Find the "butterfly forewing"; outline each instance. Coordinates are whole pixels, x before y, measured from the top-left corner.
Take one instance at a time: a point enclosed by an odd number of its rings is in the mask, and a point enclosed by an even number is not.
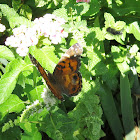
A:
[[[78,94],[82,87],[82,77],[79,71],[78,71],[81,64],[80,62],[80,58],[83,51],[83,48],[77,43],[75,44],[69,48],[66,52],[61,58],[55,68],[53,74],[48,73],[48,75],[43,68],[35,58],[30,54],[29,55],[30,58],[32,62],[37,68],[44,79],[45,79],[46,83],[51,91],[58,99],[63,100],[62,92],[69,96],[73,96]]]
[[[32,62],[36,67],[44,79],[46,83],[51,91],[58,99],[63,100],[63,96],[61,95],[61,91],[60,87],[58,87],[56,86],[56,82],[54,78],[53,79],[53,75],[49,73],[48,75],[44,69],[36,59],[29,53],[30,60],[32,61]]]

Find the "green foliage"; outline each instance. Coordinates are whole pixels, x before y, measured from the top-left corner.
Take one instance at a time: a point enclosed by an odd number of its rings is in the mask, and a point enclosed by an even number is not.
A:
[[[14,59],[15,57],[11,50],[5,46],[0,45],[0,58],[2,58],[6,59],[10,61]]]
[[[2,128],[2,132],[4,132],[8,130],[9,128],[13,128],[15,126],[19,124],[19,120],[17,119],[13,120],[15,121],[10,120],[6,123],[4,125]]]
[[[76,3],[76,0],[21,0],[15,0],[7,1],[0,0],[0,11],[1,23],[6,26],[6,31],[0,34],[1,39],[0,52],[0,124],[1,128],[0,139],[32,139],[39,140],[43,139],[64,140],[97,140],[106,135],[106,139],[109,139],[108,136],[113,133],[112,139],[120,140],[125,139],[133,139],[137,137],[137,133],[135,129],[140,122],[135,121],[140,117],[137,114],[139,110],[138,106],[139,102],[135,102],[135,96],[139,99],[140,89],[139,79],[140,69],[140,26],[140,11],[139,9],[140,1],[126,1],[118,0],[114,1],[110,0],[105,1],[101,0],[92,0],[88,3],[82,2]],[[48,72],[53,73],[54,69],[60,58],[71,45],[78,42],[84,49],[81,60],[81,66],[80,71],[82,75],[82,91],[76,96],[70,98],[66,97],[64,103],[55,98],[51,99],[49,96],[50,91],[47,91],[44,99],[43,95],[45,87],[44,82],[38,71],[31,62],[28,56],[20,57],[12,46],[7,47],[4,45],[6,38],[12,34],[12,29],[21,25],[26,25],[28,28],[34,24],[30,21],[47,14],[45,13],[52,13],[58,17],[64,18],[66,22],[63,26],[65,31],[69,34],[67,38],[61,40],[60,44],[55,45],[47,38],[40,36],[39,37],[38,45],[29,47],[29,52],[34,56],[44,69]],[[112,132],[107,132],[110,128]]]
[[[14,9],[9,7],[8,5],[4,4],[0,4],[0,9],[3,15],[8,21],[11,28],[14,28],[18,26],[23,24],[24,25],[31,26],[31,23],[27,18],[20,16],[19,15]]]
[[[25,66],[25,62],[23,60],[13,59],[15,60],[11,61],[7,67],[7,71],[6,72],[2,77],[0,80],[0,86],[1,84],[0,91],[1,96],[0,99],[0,104],[4,103],[9,97],[14,89],[15,88],[17,79],[20,73],[24,68]]]
[[[25,123],[20,124],[20,126],[24,131],[24,132],[21,137],[21,139],[27,140],[25,139],[37,140],[41,140],[41,135],[36,126],[34,123],[27,122]]]
[[[2,120],[8,113],[17,112],[15,113],[20,113],[25,107],[24,102],[20,99],[19,98],[17,95],[12,95],[14,94],[10,95],[10,96],[2,105],[1,103],[0,113],[1,111],[1,116],[0,120],[2,121]]]
[[[132,105],[132,100],[131,95],[130,86],[129,82],[128,77],[127,75],[120,75],[120,93],[121,103],[122,117],[124,128],[126,134],[128,134],[134,127],[134,120]],[[127,138],[131,139],[129,138],[133,139],[135,136],[135,132],[134,132]],[[127,92],[127,96],[126,94]],[[129,121],[129,125],[128,123]],[[130,109],[127,109],[128,108]]]

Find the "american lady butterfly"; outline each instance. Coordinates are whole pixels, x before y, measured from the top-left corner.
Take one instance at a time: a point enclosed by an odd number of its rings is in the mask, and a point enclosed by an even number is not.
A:
[[[46,73],[45,71],[38,61],[30,54],[29,55],[30,59],[32,62],[38,69],[43,78],[45,79],[46,83],[51,91],[58,99],[62,100],[64,99],[62,95],[63,93],[69,96],[74,96],[78,94],[81,90],[82,86],[82,77],[79,71],[80,65],[81,65],[80,60],[81,55],[83,51],[83,48],[77,43],[75,44],[69,48],[66,52],[61,58],[55,68],[53,74],[49,73],[50,72]]]

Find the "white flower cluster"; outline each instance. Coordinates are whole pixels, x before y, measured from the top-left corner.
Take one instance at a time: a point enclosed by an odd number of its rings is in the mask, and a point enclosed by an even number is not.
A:
[[[20,27],[13,29],[13,35],[7,38],[5,43],[8,47],[10,44],[10,46],[18,48],[16,50],[16,52],[21,56],[26,56],[26,53],[27,55],[29,49],[28,49],[29,47],[37,44],[38,43],[38,39],[36,34],[36,30],[33,29],[35,28],[28,28],[24,25],[21,25]]]
[[[0,32],[4,32],[6,29],[6,27],[2,24],[0,22]]]
[[[35,27],[37,30],[38,34],[42,36],[42,35],[46,37],[50,37],[49,38],[51,41],[51,43],[56,44],[60,43],[61,42],[61,38],[66,38],[68,35],[68,33],[64,31],[63,27],[61,25],[65,24],[65,20],[62,18],[54,16],[56,15],[51,14],[47,14],[42,17],[34,19]]]
[[[43,99],[47,109],[49,111],[54,104],[56,104],[56,100],[53,96],[52,98],[52,94],[49,92],[48,92],[47,88],[44,88],[42,93],[41,96]]]
[[[37,18],[33,21],[34,25],[33,27],[29,28],[28,29],[25,25],[21,25],[20,27],[13,29],[13,35],[7,38],[5,44],[8,46],[17,47],[16,52],[21,56],[26,56],[26,55],[28,52],[30,46],[37,45],[39,37],[42,36],[48,37],[51,41],[51,43],[56,44],[60,43],[61,42],[61,38],[66,38],[68,35],[68,33],[66,33],[61,25],[65,23],[65,20],[62,18],[56,17],[55,15],[51,14],[47,14],[42,17],[38,18]]]
[[[26,109],[30,109],[35,111],[35,112],[39,113],[44,109],[40,108],[42,107],[39,101],[40,100],[36,100],[35,102],[34,100],[34,103],[28,106],[26,106]],[[33,113],[34,113],[34,112],[33,111]]]
[[[30,117],[32,115],[34,115],[34,113],[40,113],[43,109],[42,110],[42,106],[39,101],[40,100],[36,100],[35,102],[34,100],[34,103],[28,106],[26,106],[26,108],[22,113],[20,118],[20,122],[22,122],[26,119]]]
[[[34,101],[34,103],[30,105],[26,106],[26,109],[32,108],[39,104],[39,100],[35,100],[37,101]]]

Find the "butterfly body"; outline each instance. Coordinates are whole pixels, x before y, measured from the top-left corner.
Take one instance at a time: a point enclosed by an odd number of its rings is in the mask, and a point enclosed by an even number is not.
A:
[[[63,100],[63,98],[62,94],[66,94],[68,96],[73,96],[77,95],[80,91],[82,87],[82,77],[79,71],[80,65],[81,65],[80,60],[81,55],[83,51],[83,48],[77,43],[75,44],[69,48],[66,52],[61,58],[55,68],[53,74],[49,73],[47,74],[45,71],[36,59],[30,54],[29,55],[30,58],[32,62],[38,69],[43,78],[45,79],[46,83],[51,91],[58,99]]]

